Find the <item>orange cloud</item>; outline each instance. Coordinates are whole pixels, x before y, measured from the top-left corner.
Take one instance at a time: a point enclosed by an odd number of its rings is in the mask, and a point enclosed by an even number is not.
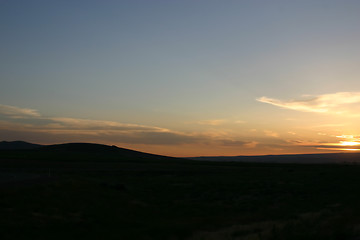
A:
[[[213,120],[206,120],[197,122],[197,124],[203,125],[207,125],[216,126],[220,125],[226,122],[226,120],[222,119],[215,119]]]
[[[279,134],[273,131],[265,130],[264,132],[266,136],[273,137],[277,137],[275,138],[279,137]]]

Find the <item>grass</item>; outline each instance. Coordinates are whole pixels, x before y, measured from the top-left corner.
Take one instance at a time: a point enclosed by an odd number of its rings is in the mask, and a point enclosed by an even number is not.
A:
[[[126,159],[118,160],[110,158],[71,159],[66,161],[48,156],[48,158],[16,158],[0,161],[0,239],[179,239],[328,239],[357,239],[360,235],[360,167],[355,165],[317,165],[265,164],[198,162],[164,159]],[[51,177],[47,176],[51,167]]]

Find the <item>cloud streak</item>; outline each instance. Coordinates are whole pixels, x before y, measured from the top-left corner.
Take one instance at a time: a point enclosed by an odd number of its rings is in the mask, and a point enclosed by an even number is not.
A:
[[[67,141],[84,141],[89,140],[96,141],[101,140],[136,144],[163,144],[168,145],[186,143],[190,143],[200,140],[199,136],[174,131],[164,128],[153,126],[149,126],[137,124],[129,124],[112,121],[85,119],[58,117],[43,117],[37,110],[5,105],[0,105],[0,115],[4,115],[7,120],[0,121],[0,133],[2,137],[9,137],[11,138],[23,135],[28,138],[32,135],[36,140],[39,137],[47,141],[50,139],[67,139]]]
[[[27,109],[4,105],[0,105],[0,114],[8,118],[7,120],[0,120],[0,136],[12,139],[19,139],[39,142],[70,141],[83,141],[108,142],[130,144],[161,145],[201,144],[206,145],[215,145],[239,147],[245,147],[247,148],[256,146],[255,142],[233,139],[226,134],[221,135],[217,134],[196,132],[188,133],[181,132],[159,127],[136,124],[131,124],[112,121],[58,117],[43,117],[38,111],[31,109]],[[205,123],[212,125],[221,124],[223,120],[217,120]],[[13,118],[21,118],[16,120]],[[20,136],[27,138],[24,139]]]
[[[326,94],[315,96],[305,96],[301,99],[287,100],[281,100],[272,98],[264,97],[266,96],[255,99],[260,102],[266,103],[277,106],[282,108],[300,111],[306,112],[329,113],[340,113],[341,111],[339,108],[345,105],[351,104],[360,103],[360,92],[337,92],[339,93]]]
[[[170,130],[158,127],[149,126],[134,124],[129,124],[121,123],[113,121],[95,120],[88,119],[66,118],[61,118],[46,118],[51,122],[47,126],[48,128],[61,129],[65,128],[68,129],[72,129],[95,130],[107,130],[130,131],[147,131],[166,132]]]
[[[26,108],[21,108],[13,106],[5,105],[0,104],[0,114],[2,114],[8,116],[12,118],[21,118],[36,117],[40,117],[40,115],[37,110]]]
[[[266,136],[271,137],[273,137],[278,138],[279,136],[279,134],[273,131],[267,130],[264,131],[264,132]]]
[[[197,124],[201,125],[205,125],[216,126],[224,124],[227,121],[223,119],[215,119],[213,120],[205,120],[197,122]]]

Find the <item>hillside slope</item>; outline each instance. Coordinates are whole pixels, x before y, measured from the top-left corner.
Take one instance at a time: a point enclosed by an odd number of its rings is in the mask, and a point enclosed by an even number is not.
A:
[[[0,142],[0,150],[23,150],[36,149],[42,147],[43,145],[36,144],[30,143],[23,141],[4,141]]]

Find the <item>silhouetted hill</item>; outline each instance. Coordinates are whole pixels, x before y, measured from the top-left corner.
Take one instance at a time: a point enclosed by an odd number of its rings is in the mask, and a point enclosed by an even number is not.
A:
[[[274,155],[252,156],[228,156],[192,157],[186,159],[205,161],[235,162],[241,162],[264,163],[291,163],[314,164],[339,163],[360,163],[360,153],[324,153],[322,154],[301,154],[279,155]]]
[[[113,146],[91,143],[69,143],[49,145],[42,145],[29,143],[20,141],[14,142],[0,142],[0,158],[9,159],[30,159],[37,160],[76,161],[89,161],[87,160],[105,161],[132,160],[130,161],[147,160],[174,160],[175,158],[142,152]]]
[[[121,150],[125,151],[136,152],[137,151],[134,151],[114,146],[105,145],[92,143],[65,143],[63,144],[57,144],[44,146],[40,148],[40,150],[45,151],[55,151],[76,152],[115,152]]]
[[[94,154],[113,155],[117,155],[133,157],[147,158],[150,157],[166,157],[163,156],[147,153],[142,152],[119,147],[100,144],[90,143],[65,143],[63,144],[48,145],[40,148],[38,150],[43,152],[47,152],[70,153],[77,153]]]
[[[29,154],[32,158],[44,159],[67,160],[74,160],[78,161],[89,160],[103,161],[108,160],[112,160],[116,161],[121,160],[129,160],[133,161],[142,160],[162,160],[177,159],[175,158],[142,152],[119,147],[100,144],[90,143],[65,143],[63,144],[47,145],[30,151]]]
[[[3,141],[1,142],[0,143],[0,150],[25,150],[36,149],[42,147],[42,145],[30,143],[22,141]]]

